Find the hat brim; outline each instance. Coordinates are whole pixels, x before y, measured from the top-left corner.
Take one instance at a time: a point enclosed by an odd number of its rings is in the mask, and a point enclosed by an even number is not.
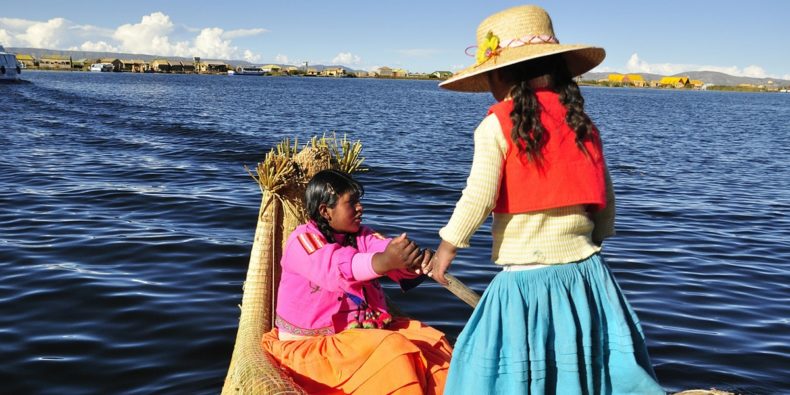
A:
[[[471,66],[456,73],[450,78],[439,84],[440,87],[450,90],[462,92],[486,92],[490,91],[486,72],[518,63],[556,54],[562,54],[565,60],[572,77],[581,75],[599,65],[605,57],[605,52],[603,48],[585,45],[573,45],[551,44],[530,44],[506,49],[482,63]]]

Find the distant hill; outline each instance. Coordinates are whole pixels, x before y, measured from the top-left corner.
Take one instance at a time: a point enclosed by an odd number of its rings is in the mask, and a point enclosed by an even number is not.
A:
[[[697,79],[719,85],[735,85],[742,84],[763,85],[767,85],[771,84],[775,85],[784,86],[790,85],[790,80],[770,78],[738,77],[719,72],[707,71],[692,71],[681,75],[688,75],[692,79]]]
[[[738,77],[719,72],[709,71],[691,71],[671,75],[674,76],[686,76],[691,79],[700,80],[707,84],[733,86],[740,84],[765,85],[786,86],[790,86],[790,80],[770,78]],[[585,73],[581,79],[592,80],[607,79],[609,74],[617,74],[614,72],[607,72],[605,73]],[[619,73],[622,74],[637,74],[642,76],[646,81],[659,80],[665,76],[661,75],[646,73]]]
[[[73,60],[82,59],[105,58],[132,59],[139,59],[147,61],[151,61],[157,59],[162,59],[184,61],[191,61],[194,59],[183,57],[151,55],[143,54],[121,53],[106,52],[86,51],[58,50],[50,49],[14,47],[9,47],[6,51],[18,54],[29,54],[36,58],[39,58],[46,55],[51,55],[70,56]],[[228,61],[234,64],[249,64],[245,61]],[[219,60],[205,58],[202,60]]]
[[[5,51],[17,54],[29,54],[36,58],[48,55],[70,56],[72,60],[85,59],[107,58],[130,59],[138,59],[150,62],[156,59],[166,59],[170,61],[176,61],[193,62],[192,58],[172,56],[166,56],[142,54],[105,52],[87,51],[60,50],[36,48],[14,47],[7,47]],[[270,63],[252,63],[245,60],[232,60],[208,58],[202,58],[203,61],[222,61],[234,66],[245,66],[269,64]],[[346,70],[346,72],[354,72],[358,71],[345,66],[327,65],[317,65],[309,64],[308,67],[314,68],[319,72],[329,67],[340,67]],[[293,65],[287,64],[277,64],[282,67]],[[296,65],[298,68],[302,65]]]

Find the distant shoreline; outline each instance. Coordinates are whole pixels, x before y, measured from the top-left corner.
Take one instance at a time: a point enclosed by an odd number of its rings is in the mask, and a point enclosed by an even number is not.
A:
[[[625,84],[615,84],[592,80],[577,80],[578,86],[620,89],[674,90],[683,91],[719,91],[753,93],[790,93],[790,87],[786,88],[765,89],[764,87],[750,86],[711,85],[701,89],[691,86],[676,87],[666,86],[633,86]],[[178,73],[168,72],[142,72],[116,71],[110,73],[123,74],[146,74],[169,75],[195,75],[222,76],[238,78],[271,77],[292,77],[338,79],[352,79],[356,78],[365,79],[400,80],[412,80],[441,82],[446,79],[426,76],[358,76],[350,74],[342,76],[312,75],[279,73],[256,76],[238,76],[224,72],[182,72]],[[57,69],[23,68],[23,73],[19,76],[24,80],[24,74],[28,72],[63,72],[96,73],[80,69]]]
[[[722,91],[733,92],[756,93],[790,93],[790,87],[785,87],[767,88],[760,86],[743,86],[721,85],[710,85],[703,88],[698,88],[690,85],[686,85],[682,87],[664,86],[640,86],[608,84],[609,83],[587,80],[578,81],[578,86],[597,87],[619,89],[634,89],[657,90],[699,91]]]
[[[241,78],[257,78],[264,77],[266,78],[293,77],[331,79],[371,79],[394,80],[410,80],[433,81],[439,82],[446,80],[437,78],[424,76],[407,76],[403,77],[397,76],[356,76],[352,75],[340,76],[311,75],[297,74],[290,75],[288,74],[263,75],[255,76],[238,76],[231,74],[219,72],[203,72],[199,73],[195,72],[168,73],[156,72],[129,72],[125,71],[117,72],[93,72],[84,70],[28,68],[23,68],[20,76],[24,79],[24,74],[31,72],[37,73],[42,72],[69,72],[97,74],[144,74],[167,75],[190,75],[213,76]]]
[[[367,78],[422,79],[442,81],[450,77],[453,73],[448,70],[436,70],[432,72],[413,72],[403,69],[383,66],[373,70],[358,70],[345,66],[301,63],[297,65],[289,64],[256,64],[241,60],[203,59],[196,57],[188,58],[184,57],[91,51],[57,50],[42,48],[18,47],[7,47],[6,51],[16,54],[19,61],[27,66],[28,70],[51,70],[55,71],[80,70],[88,71],[93,63],[113,62],[115,71],[128,72],[167,72],[172,71],[188,73],[192,72],[225,74],[228,70],[247,69],[262,69],[274,75],[282,73],[337,77],[353,76]],[[755,77],[737,76],[705,69],[696,71],[686,71],[672,75],[662,75],[644,72],[619,72],[613,71],[603,72],[589,71],[580,77],[580,83],[587,85],[601,85],[614,87],[620,85],[651,85],[665,78],[686,78],[693,82],[699,83],[697,89],[706,84],[706,89],[754,92],[763,91],[780,91],[790,89],[790,80],[773,77]]]
[[[235,73],[246,74],[265,73],[269,75],[296,74],[315,76],[348,77],[377,77],[405,79],[445,79],[451,76],[452,72],[444,70],[436,70],[430,73],[409,71],[401,68],[382,66],[372,70],[362,70],[340,65],[311,65],[306,62],[298,64],[254,64],[246,61],[234,60],[203,59],[199,57],[190,58],[133,54],[121,54],[104,52],[53,50],[33,48],[10,48],[6,50],[16,55],[21,66],[30,70],[71,71],[89,71],[93,65],[101,64],[109,66],[116,72],[166,73],[231,74]]]

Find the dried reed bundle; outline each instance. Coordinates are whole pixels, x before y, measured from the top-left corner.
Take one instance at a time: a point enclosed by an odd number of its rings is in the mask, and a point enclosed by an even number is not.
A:
[[[299,151],[297,141],[284,140],[269,152],[253,171],[246,169],[261,188],[262,198],[247,275],[244,285],[239,327],[231,361],[222,392],[224,394],[305,394],[260,346],[261,336],[273,327],[277,288],[280,276],[280,261],[284,242],[295,227],[306,220],[303,197],[306,184],[316,172],[327,169],[337,169],[351,173],[367,170],[361,167],[364,158],[360,157],[361,145],[359,141],[351,143],[345,137],[338,144],[337,137],[314,137]]]
[[[338,146],[336,138],[334,144],[329,147],[333,150],[333,156],[338,159],[338,169],[345,172],[350,173],[359,171],[363,171],[366,169],[361,169],[360,167],[364,159],[359,156],[361,149],[361,145],[358,141],[352,144],[344,135],[343,139]]]

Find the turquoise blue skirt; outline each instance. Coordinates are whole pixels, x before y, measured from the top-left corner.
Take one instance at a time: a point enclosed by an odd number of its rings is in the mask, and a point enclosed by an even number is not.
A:
[[[531,270],[498,273],[487,289],[455,344],[445,394],[452,394],[662,394],[666,393],[657,382],[647,351],[643,333],[636,314],[626,300],[609,269],[598,253],[583,261]]]

